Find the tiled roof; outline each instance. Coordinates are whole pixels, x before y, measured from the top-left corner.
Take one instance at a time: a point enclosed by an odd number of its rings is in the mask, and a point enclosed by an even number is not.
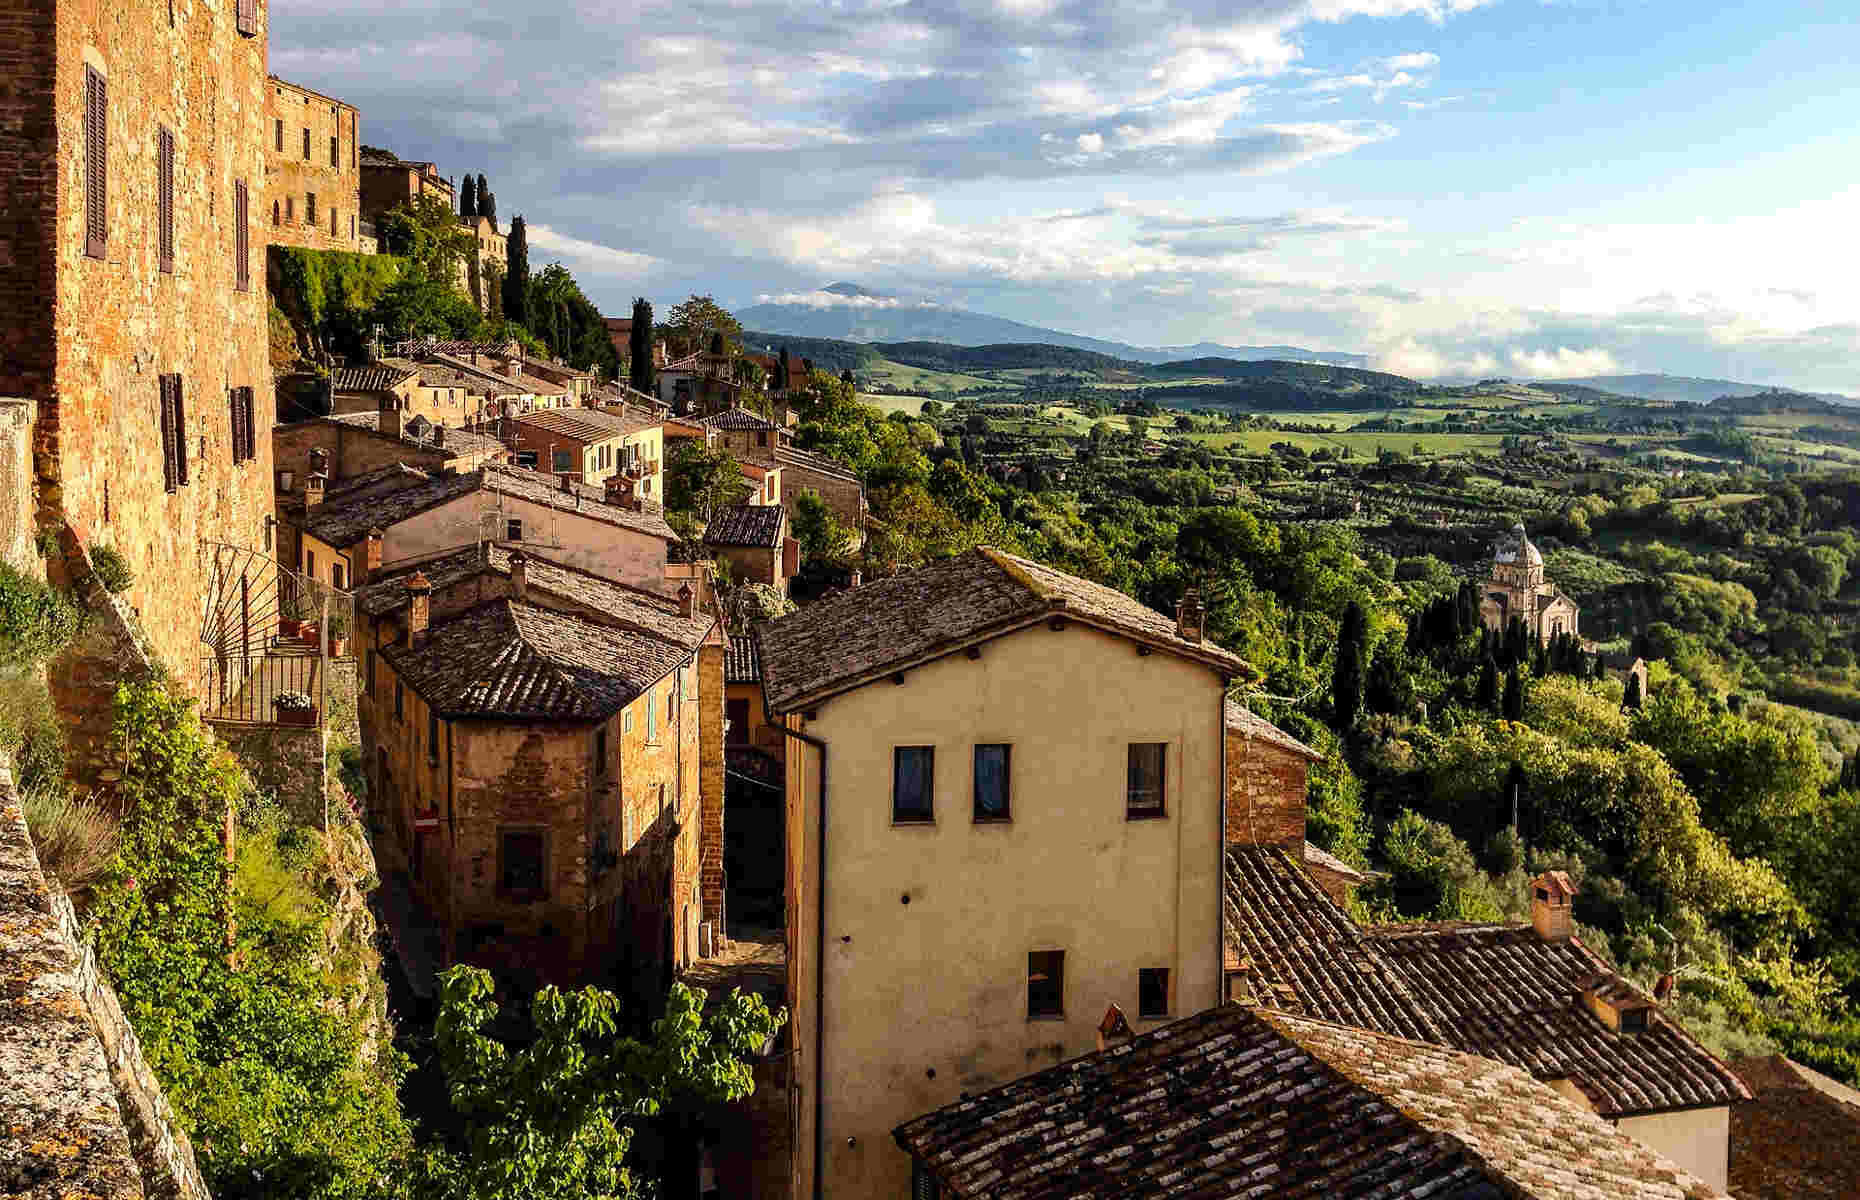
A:
[[[493,394],[564,395],[565,391],[560,385],[528,374],[522,371],[507,371],[486,366],[477,366],[470,362],[436,350],[430,357],[421,359],[422,367],[433,364],[449,368],[471,381],[464,385],[482,391],[488,391]]]
[[[333,546],[344,547],[356,543],[374,526],[385,528],[477,490],[521,498],[593,520],[672,541],[677,536],[658,511],[636,511],[604,502],[602,490],[579,485],[564,493],[555,477],[508,465],[492,465],[473,471],[424,479],[385,496],[333,494],[306,514],[305,529]]]
[[[1302,857],[1307,868],[1316,868],[1332,872],[1354,885],[1366,882],[1379,874],[1361,870],[1306,840],[1302,847]]]
[[[1687,1107],[1728,1104],[1749,1095],[1733,1073],[1664,1014],[1655,1012],[1645,1032],[1624,1034],[1609,1031],[1583,1005],[1578,994],[1599,975],[1613,977],[1612,969],[1578,940],[1546,942],[1529,926],[1475,925],[1358,927],[1284,852],[1268,847],[1231,847],[1228,852],[1226,911],[1229,963],[1243,971],[1256,1001],[1311,1016],[1451,1047],[1513,1064],[1542,1079],[1568,1079],[1605,1116],[1615,1117]]]
[[[768,700],[774,711],[788,711],[803,699],[822,699],[905,665],[1045,618],[1062,616],[1115,631],[1234,675],[1246,670],[1240,658],[1210,642],[1190,642],[1178,637],[1176,622],[1115,590],[985,546],[937,562],[816,601],[805,609],[757,628]]]
[[[418,416],[403,424],[401,439],[425,449],[437,450],[456,455],[502,452],[505,448],[502,442],[496,437],[455,427],[446,427],[443,447],[436,444],[434,431],[437,427],[431,422]],[[333,415],[327,419],[352,427],[379,433],[380,417],[379,411]]]
[[[438,361],[425,361],[415,362],[403,359],[385,359],[381,361],[403,364],[418,376],[420,384],[429,388],[456,388],[473,394],[488,394],[488,380],[481,372],[459,369]]]
[[[773,431],[777,428],[773,423],[753,411],[739,407],[734,407],[704,419],[703,424],[719,430],[740,431]]]
[[[1787,1058],[1774,1056],[1738,1060],[1733,1067],[1755,1094],[1755,1100],[1732,1108],[1730,1136],[1730,1177],[1733,1193],[1744,1200],[1847,1200],[1860,1195],[1860,1093]]]
[[[760,684],[762,676],[759,655],[753,638],[745,635],[734,635],[729,638],[725,667],[725,683],[730,684]]]
[[[332,374],[332,389],[337,392],[375,392],[388,391],[400,383],[413,376],[415,372],[409,368],[384,361],[362,366],[337,368]]]
[[[707,545],[733,547],[775,548],[780,546],[785,522],[785,511],[781,505],[733,505],[716,512],[706,527],[704,540]]]
[[[495,600],[467,611],[429,631],[422,646],[392,646],[381,653],[406,683],[443,715],[527,719],[599,720],[616,712],[689,657],[689,648],[631,630],[615,629],[584,618],[510,600]]]
[[[1119,1045],[1039,1072],[910,1121],[893,1132],[898,1145],[927,1167],[950,1196],[1018,1200],[1056,1200],[1063,1197],[1362,1197],[1453,1200],[1706,1200],[1721,1194],[1513,1068],[1452,1051],[1274,1012],[1228,1005],[1164,1026]]]
[[[1242,733],[1250,738],[1265,741],[1314,761],[1321,761],[1324,756],[1242,705],[1229,699],[1225,705],[1225,723],[1228,730]]]
[[[847,465],[835,459],[819,454],[786,446],[778,446],[775,453],[777,463],[784,466],[795,466],[806,470],[840,478],[850,482],[859,482],[857,474]]]
[[[516,418],[517,423],[578,441],[592,442],[649,429],[659,423],[647,414],[635,414],[614,409],[602,409],[574,407],[542,410],[524,414]]]
[[[651,509],[640,511],[606,503],[603,488],[575,483],[570,492],[563,492],[557,477],[514,466],[498,466],[484,471],[486,489],[573,512],[582,517],[641,532],[670,541],[677,536],[659,511]]]

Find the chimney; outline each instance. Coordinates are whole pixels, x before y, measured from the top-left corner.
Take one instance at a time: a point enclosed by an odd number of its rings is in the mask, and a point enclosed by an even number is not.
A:
[[[1178,636],[1184,640],[1194,643],[1200,643],[1203,639],[1205,619],[1205,613],[1199,588],[1191,586],[1184,593],[1178,604]]]
[[[443,423],[439,423],[434,426],[433,433],[433,445],[437,448],[443,448],[445,445],[445,437],[446,431]]]
[[[1560,943],[1569,941],[1572,935],[1572,920],[1571,905],[1577,889],[1566,874],[1560,871],[1549,871],[1532,880],[1532,924],[1539,936],[1546,942]]]
[[[561,492],[566,493],[573,493],[572,479],[570,474],[564,473],[559,476]]]
[[[1108,1007],[1097,1029],[1097,1050],[1102,1051],[1112,1046],[1130,1041],[1135,1035],[1120,1007],[1114,1003]]]
[[[509,560],[510,584],[511,598],[519,602],[527,601],[527,557],[520,549],[512,551]]]
[[[327,476],[329,472],[329,453],[327,449],[317,447],[310,450],[309,455],[310,469],[311,473],[319,473]]]
[[[366,536],[364,548],[362,582],[370,581],[380,570],[382,559],[384,532],[379,526],[370,529]]]
[[[401,417],[400,400],[397,395],[390,394],[381,399],[378,429],[382,434],[397,438],[401,435]]]
[[[1654,990],[1654,997],[1657,1002],[1664,1003],[1671,995],[1675,987],[1676,977],[1672,972],[1666,972],[1659,977]]]
[[[423,572],[417,571],[407,582],[408,603],[406,620],[407,642],[410,647],[420,648],[426,640],[429,621],[432,585]]]
[[[693,616],[694,606],[694,593],[688,581],[680,585],[677,595],[681,617],[689,618]]]
[[[314,473],[306,477],[305,503],[307,509],[318,505],[324,500],[328,481],[327,473]]]
[[[636,481],[632,472],[621,471],[607,477],[605,484],[605,500],[610,505],[639,512],[643,507],[642,499],[638,496]]]

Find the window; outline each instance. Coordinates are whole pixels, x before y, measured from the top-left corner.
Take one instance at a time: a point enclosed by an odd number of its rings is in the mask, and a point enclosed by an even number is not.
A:
[[[1008,744],[978,744],[974,749],[973,776],[974,820],[978,822],[1010,820],[1009,787],[1011,748]]]
[[[768,443],[768,435],[766,431],[757,433],[757,442],[758,446],[766,447]]]
[[[933,822],[934,746],[901,746],[894,749],[893,823]]]
[[[272,214],[272,223],[275,228],[281,224],[282,214],[280,202],[274,199]]]
[[[255,458],[255,436],[253,410],[253,388],[247,386],[228,389],[228,397],[232,455],[234,463],[249,461]]]
[[[349,228],[349,238],[356,238],[356,215],[352,212],[350,217]]]
[[[339,236],[338,219],[338,215],[337,210],[332,209],[330,213],[330,233],[333,238]]]
[[[303,159],[307,161],[311,158],[311,133],[310,129],[306,127],[302,132],[303,153],[302,154]]]
[[[306,550],[304,556],[303,573],[313,580],[316,572],[316,562],[314,552]]]
[[[1128,748],[1127,819],[1161,817],[1165,815],[1165,775],[1166,743],[1133,743]]]
[[[334,562],[331,566],[332,586],[340,591],[345,588],[345,575],[344,564],[340,562]]]
[[[1141,1018],[1159,1019],[1167,1016],[1169,1011],[1169,970],[1165,968],[1143,968],[1138,971],[1138,1013]]]
[[[726,700],[726,718],[727,724],[726,745],[744,745],[748,744],[749,720],[749,700],[741,698]]]
[[[237,31],[243,36],[254,36],[258,32],[257,17],[257,0],[237,0],[236,11],[236,21]],[[283,149],[280,143],[279,150]]]
[[[545,860],[544,834],[539,831],[505,831],[500,836],[499,889],[509,898],[521,900],[539,899],[546,895],[544,866]]]
[[[250,292],[249,201],[249,190],[245,181],[237,180],[234,186],[234,227],[235,291]],[[274,225],[276,222],[276,211],[274,203]]]
[[[649,691],[646,696],[646,739],[649,744],[657,741],[657,718],[656,693]]]
[[[604,776],[607,772],[608,748],[608,737],[605,725],[596,729],[594,744],[594,761],[593,768],[595,776]]]
[[[330,164],[333,167],[339,167],[339,136],[333,135],[329,138]]]
[[[556,449],[553,453],[553,471],[557,473],[564,473],[572,471],[572,456],[570,450]]]
[[[439,759],[440,722],[437,714],[429,708],[427,738],[429,762],[436,765]]]
[[[165,491],[172,493],[188,482],[186,450],[186,429],[183,398],[182,377],[178,374],[165,374],[160,377],[160,424],[162,443]]]
[[[317,199],[315,193],[306,193],[305,221],[306,225],[313,226],[317,225]]]
[[[1619,1015],[1620,1030],[1624,1033],[1643,1033],[1647,1031],[1649,1014],[1646,1008],[1634,1008],[1622,1011]]]
[[[156,185],[158,269],[161,273],[172,274],[174,270],[175,249],[174,210],[174,167],[175,145],[173,133],[165,128],[159,128],[157,136],[157,178]]]
[[[85,176],[86,256],[99,259],[106,258],[108,224],[107,203],[108,113],[107,84],[103,75],[88,64],[85,69],[86,100],[85,119],[86,172]]]
[[[295,222],[294,196],[285,198],[285,217],[287,222]]]
[[[395,715],[397,722],[404,721],[405,715],[405,691],[403,682],[397,679],[395,685]]]
[[[280,153],[283,151],[284,137],[284,124],[281,118],[274,119],[274,136],[275,150]]]
[[[1062,1017],[1064,1013],[1064,950],[1030,952],[1028,956],[1028,1001],[1027,1014],[1029,1019]]]
[[[511,518],[506,520],[506,541],[521,541],[523,532],[521,519]]]

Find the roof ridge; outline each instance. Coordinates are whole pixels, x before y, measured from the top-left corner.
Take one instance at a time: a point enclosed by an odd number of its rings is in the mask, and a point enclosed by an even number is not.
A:
[[[1064,595],[1049,587],[1044,586],[1026,569],[1029,562],[988,545],[980,545],[974,548],[976,552],[987,559],[1006,575],[1052,607],[1065,609],[1066,603]]]

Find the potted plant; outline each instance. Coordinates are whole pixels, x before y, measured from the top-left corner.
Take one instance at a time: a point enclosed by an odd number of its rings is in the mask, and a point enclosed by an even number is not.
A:
[[[329,619],[327,635],[328,655],[333,658],[346,658],[348,640],[350,629],[348,615],[340,611],[332,611]]]
[[[279,590],[279,633],[282,638],[297,638],[301,636],[304,620],[304,608],[299,587],[288,580],[281,579]]]
[[[308,727],[316,724],[316,710],[313,699],[306,693],[293,691],[280,693],[273,698],[274,715],[277,724]]]

